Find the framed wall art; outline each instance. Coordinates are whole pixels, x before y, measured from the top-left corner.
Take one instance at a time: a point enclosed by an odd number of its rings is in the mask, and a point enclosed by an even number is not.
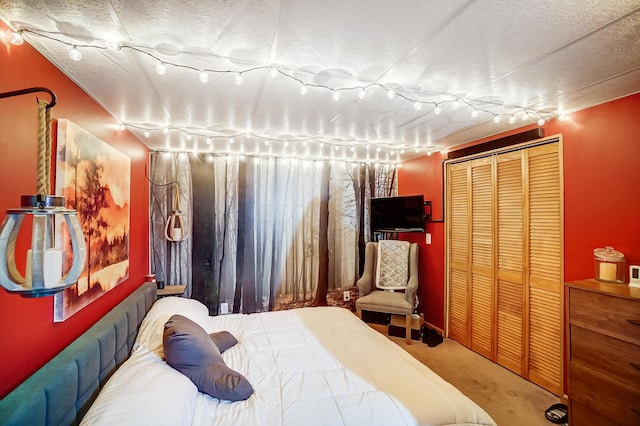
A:
[[[56,194],[65,197],[66,207],[77,210],[78,217],[83,229],[87,252],[87,264],[76,285],[69,287],[54,297],[54,322],[63,321],[128,278],[129,270],[130,192],[131,159],[113,147],[68,120],[59,119],[57,129]],[[56,237],[64,246],[70,244],[64,222],[60,221],[56,226]],[[64,259],[63,272],[70,267],[71,259]]]

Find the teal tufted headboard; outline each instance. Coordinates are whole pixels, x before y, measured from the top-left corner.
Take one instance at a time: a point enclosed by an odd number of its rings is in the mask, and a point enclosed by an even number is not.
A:
[[[140,323],[156,299],[156,283],[145,283],[126,298],[77,339],[0,401],[0,425],[24,425],[35,426],[40,425],[57,426],[78,424],[98,394],[101,387],[115,370],[130,354]]]

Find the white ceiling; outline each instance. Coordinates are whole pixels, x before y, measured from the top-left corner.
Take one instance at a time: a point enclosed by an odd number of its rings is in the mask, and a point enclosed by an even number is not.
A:
[[[423,155],[431,148],[444,149],[544,119],[548,119],[640,91],[640,0],[398,0],[273,0],[164,1],[132,0],[0,0],[0,18],[71,78],[153,150],[171,149],[287,155],[392,161]],[[79,62],[71,60],[67,51],[76,44],[83,57]],[[159,75],[155,70],[160,61],[166,62],[166,75]],[[203,84],[198,77],[203,69],[210,80]],[[299,93],[302,82],[307,86],[308,94]],[[359,99],[360,88],[365,88],[366,98]],[[110,42],[117,42],[119,47],[109,50]],[[277,77],[271,77],[270,69],[277,69]],[[235,84],[241,71],[243,84]]]

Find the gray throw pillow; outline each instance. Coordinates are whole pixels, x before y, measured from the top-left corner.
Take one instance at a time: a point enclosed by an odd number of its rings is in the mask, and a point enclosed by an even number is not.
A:
[[[180,315],[173,315],[165,324],[163,336],[163,347],[166,360],[168,364],[189,378],[197,387],[199,391],[206,393],[216,398],[233,401],[245,400],[253,394],[253,388],[246,378],[241,374],[231,369],[225,364],[220,351],[214,342],[214,336],[208,335],[204,329],[190,319]],[[229,334],[215,335],[216,340],[220,340],[224,346],[229,345],[232,340],[238,341]]]
[[[220,353],[224,353],[228,349],[238,343],[237,339],[228,331],[221,331],[219,332],[211,333],[209,335],[214,344],[218,347]]]

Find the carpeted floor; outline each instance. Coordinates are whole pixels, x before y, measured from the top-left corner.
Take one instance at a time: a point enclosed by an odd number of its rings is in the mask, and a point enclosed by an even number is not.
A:
[[[405,345],[404,338],[388,337],[393,341],[406,350],[413,356],[456,387],[485,410],[500,426],[516,425],[521,426],[550,426],[554,424],[546,420],[544,413],[549,406],[560,401],[559,397],[509,371],[450,339],[446,339],[439,345],[431,347],[419,341],[413,341],[411,345]]]

